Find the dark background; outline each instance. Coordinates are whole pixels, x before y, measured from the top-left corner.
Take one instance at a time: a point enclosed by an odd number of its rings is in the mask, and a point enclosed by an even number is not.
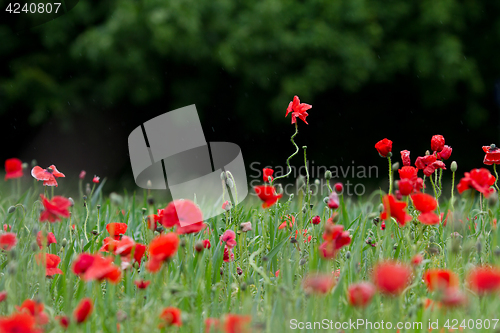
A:
[[[109,179],[108,190],[134,187],[127,146],[128,134],[143,122],[163,113],[187,105],[196,104],[207,141],[228,141],[240,144],[246,164],[256,161],[269,166],[282,165],[294,149],[288,140],[294,130],[290,117],[284,118],[287,105],[295,94],[312,106],[307,126],[299,120],[298,146],[307,145],[309,159],[319,166],[379,165],[381,181],[385,178],[386,162],[378,156],[373,144],[385,137],[394,141],[395,161],[399,161],[399,150],[410,149],[412,161],[429,149],[431,135],[442,134],[453,149],[452,159],[458,162],[460,173],[482,165],[482,145],[499,144],[499,92],[500,1],[421,0],[395,1],[388,0],[288,1],[211,0],[81,1],[68,13],[46,24],[17,34],[0,22],[0,116],[2,148],[0,158],[18,157],[27,162],[36,159],[43,168],[53,163],[68,176],[77,177],[80,169]],[[302,152],[292,162],[298,166],[303,162]]]

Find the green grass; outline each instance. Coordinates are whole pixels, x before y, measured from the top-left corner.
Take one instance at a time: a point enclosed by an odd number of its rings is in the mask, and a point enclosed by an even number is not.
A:
[[[207,317],[222,318],[229,313],[249,315],[253,318],[248,328],[257,332],[291,332],[290,320],[295,319],[299,322],[320,322],[324,319],[339,323],[363,319],[373,322],[422,322],[424,328],[405,330],[400,332],[428,332],[428,321],[439,321],[440,330],[448,319],[467,320],[499,318],[500,300],[497,294],[478,297],[463,283],[468,272],[474,265],[498,265],[499,231],[491,227],[492,219],[498,216],[498,202],[483,202],[484,208],[480,210],[477,192],[476,201],[468,190],[451,205],[441,198],[440,211],[454,210],[454,219],[445,226],[425,226],[416,220],[416,212],[409,206],[414,219],[401,229],[392,219],[388,221],[384,232],[372,220],[379,215],[380,191],[361,198],[342,198],[338,222],[351,232],[352,243],[341,250],[335,260],[324,260],[319,256],[318,249],[326,219],[332,214],[320,197],[312,197],[313,209],[303,211],[304,197],[301,193],[290,199],[286,197],[265,211],[255,199],[239,205],[224,215],[207,220],[208,228],[198,234],[180,235],[183,244],[173,259],[154,275],[145,270],[145,257],[140,267],[123,271],[122,280],[117,284],[91,282],[85,283],[72,273],[71,266],[76,255],[84,251],[96,253],[107,235],[105,225],[111,222],[124,222],[129,225],[126,235],[138,242],[147,244],[155,235],[145,227],[145,217],[168,204],[162,201],[148,206],[146,193],[122,193],[122,203],[113,202],[98,189],[84,208],[83,199],[76,197],[70,218],[52,224],[39,222],[41,183],[19,195],[16,187],[0,192],[0,218],[17,234],[18,242],[13,251],[0,251],[0,290],[6,290],[9,296],[0,306],[0,315],[10,315],[27,297],[42,301],[51,320],[44,328],[45,332],[63,332],[54,316],[65,314],[70,316],[80,300],[86,296],[94,300],[95,309],[87,322],[81,325],[71,324],[69,332],[116,332],[119,319],[122,332],[156,332],[160,323],[159,314],[165,306],[174,306],[182,310],[182,327],[167,327],[164,331],[205,332],[204,321]],[[367,308],[360,309],[350,306],[347,301],[347,288],[351,283],[371,279],[372,268],[377,262],[387,259],[395,259],[408,263],[417,252],[424,255],[424,264],[414,270],[412,283],[400,297],[388,297],[377,293]],[[460,277],[460,289],[468,296],[467,306],[454,309],[423,307],[426,298],[437,299],[438,294],[429,292],[421,279],[424,269],[439,267],[452,269]],[[59,242],[49,247],[48,252],[59,255],[62,261],[59,267],[65,274],[46,279],[43,269],[34,261],[39,248],[33,245],[37,232],[43,229],[53,232]],[[340,277],[334,289],[326,295],[308,295],[303,291],[302,280],[310,272],[330,273],[339,269]],[[223,247],[219,241],[220,235],[229,228],[237,232],[234,262],[225,263],[222,259]],[[296,215],[295,228],[306,229],[313,239],[307,244],[301,236],[295,245],[289,239],[295,230],[278,230],[284,215]],[[194,250],[195,242],[209,238],[213,247],[198,253]],[[147,290],[137,290],[133,281],[140,278],[152,281]],[[239,234],[239,224],[252,221],[253,231]],[[320,215],[322,223],[315,226],[307,223],[313,215]],[[66,192],[62,181],[55,194]],[[365,242],[369,237],[377,244],[374,248]],[[18,208],[11,214],[7,209],[15,204]],[[458,232],[463,237],[451,238],[452,232]],[[242,275],[237,275],[237,267],[242,268]],[[64,238],[67,244],[64,248],[61,244]],[[372,329],[367,331],[397,331]],[[77,225],[72,234],[71,224]],[[87,219],[86,234],[83,228]]]

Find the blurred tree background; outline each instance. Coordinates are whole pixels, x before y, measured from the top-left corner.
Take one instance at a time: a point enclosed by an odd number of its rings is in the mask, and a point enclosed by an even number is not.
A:
[[[263,166],[283,165],[293,149],[288,139],[295,129],[283,115],[294,94],[313,106],[308,119],[310,125],[299,124],[298,145],[308,145],[308,157],[318,166],[379,165],[381,178],[385,176],[386,162],[380,159],[373,146],[384,137],[392,138],[397,162],[400,150],[409,149],[413,160],[429,149],[431,135],[442,133],[453,150],[451,160],[457,160],[460,173],[482,165],[482,145],[499,142],[498,88],[500,66],[496,49],[500,41],[500,2],[464,0],[316,0],[302,1],[280,0],[146,0],[79,1],[74,9],[57,19],[27,31],[15,33],[0,22],[0,118],[4,145],[2,158],[18,156],[28,161],[35,157],[43,167],[53,163],[76,176],[81,169],[114,179],[116,185],[132,184],[132,174],[127,154],[127,137],[131,130],[155,116],[186,105],[197,104],[207,141],[230,141],[241,145],[246,164],[258,161]],[[294,162],[299,166],[303,158],[297,156]]]

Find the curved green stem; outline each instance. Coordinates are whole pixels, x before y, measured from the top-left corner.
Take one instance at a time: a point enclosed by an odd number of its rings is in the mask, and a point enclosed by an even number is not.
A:
[[[451,201],[450,199],[452,208],[453,212],[454,210],[454,188],[455,176],[455,172],[452,172],[452,176],[451,193]]]
[[[295,126],[295,132],[291,137],[290,141],[292,142],[296,149],[296,150],[293,154],[289,156],[286,162],[288,169],[288,170],[287,174],[280,176],[274,178],[270,185],[272,186],[276,180],[288,177],[291,174],[292,170],[290,166],[290,159],[294,156],[299,152],[299,148],[295,142],[294,143],[294,138],[298,133],[298,126],[296,121]]]
[[[498,178],[498,174],[496,168],[496,164],[493,164],[493,167],[495,175],[495,181],[494,185],[497,190],[497,193],[500,192],[499,188],[497,184]]]
[[[436,187],[431,175],[429,178],[433,187],[435,198],[438,203],[437,207],[438,209],[438,215],[440,215],[440,211],[438,199]]]
[[[392,180],[392,169],[391,158],[389,157],[387,157],[389,165],[389,195],[392,194],[393,181]]]

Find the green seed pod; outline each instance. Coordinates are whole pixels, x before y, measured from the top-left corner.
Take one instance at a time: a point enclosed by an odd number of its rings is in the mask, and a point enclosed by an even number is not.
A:
[[[335,214],[335,216],[333,218],[333,222],[336,223],[339,221],[340,217],[340,215],[339,214]]]
[[[16,206],[11,206],[9,207],[7,212],[10,214],[14,213],[16,210]]]
[[[330,170],[327,170],[324,175],[325,179],[330,180],[332,178],[332,174]]]
[[[450,170],[453,172],[456,172],[457,168],[457,162],[455,161],[453,161],[450,166]]]
[[[226,173],[224,172],[222,172],[220,176],[221,180],[224,181],[226,180]]]
[[[143,207],[142,210],[143,215],[145,215],[147,211],[147,209]]]
[[[67,199],[70,201],[70,205],[72,208],[75,204],[74,200],[70,197]]]
[[[392,156],[392,152],[388,152],[387,154],[387,158],[391,158]]]
[[[244,291],[247,289],[247,284],[244,282],[242,282],[240,286],[240,288],[243,292]]]
[[[232,179],[228,178],[226,179],[226,183],[229,188],[233,188],[234,186]],[[268,177],[269,179],[271,178],[269,177]]]
[[[68,242],[66,238],[63,238],[62,242],[61,240],[61,245],[63,248],[67,246]]]
[[[25,162],[23,163],[22,164],[22,169],[24,170],[28,169],[29,165],[29,164]]]
[[[346,253],[346,259],[348,259],[348,261],[351,257],[351,253],[352,252],[348,251]]]
[[[380,204],[378,208],[378,209],[381,214],[384,210],[384,205],[382,204]]]

